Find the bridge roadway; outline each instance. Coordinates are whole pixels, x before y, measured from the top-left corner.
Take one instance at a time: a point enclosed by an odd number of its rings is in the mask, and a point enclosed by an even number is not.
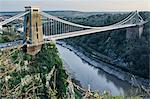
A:
[[[49,43],[53,40],[45,41],[41,42],[37,44],[23,44],[23,40],[18,40],[14,41],[5,43],[0,43],[0,49],[1,51],[7,49],[12,49],[20,47],[18,48],[20,48],[24,46],[25,45],[29,46],[28,47],[41,45],[44,44]]]
[[[18,41],[14,41],[5,43],[0,43],[0,50],[6,49],[10,49],[20,47],[18,46],[23,46],[23,40],[16,40]]]
[[[60,34],[53,35],[49,36],[45,36],[43,37],[45,41],[41,42],[37,44],[27,44],[27,46],[35,46],[51,42],[53,39],[54,41],[57,40],[67,38],[72,37],[84,35],[90,34],[98,32],[102,32],[112,30],[131,27],[139,26],[136,24],[125,24],[127,25],[113,26],[107,26],[93,29],[89,29],[80,31],[71,32]],[[21,47],[26,44],[23,44],[23,40],[19,40],[17,41],[16,41],[5,43],[0,44],[0,48],[1,50],[9,48],[8,49],[14,48]]]
[[[67,38],[78,36],[90,34],[100,32],[108,31],[118,29],[131,27],[140,26],[146,23],[148,21],[144,21],[138,13],[139,12],[134,12],[129,15],[128,17],[121,21],[115,24],[113,24],[108,26],[100,27],[94,27],[81,25],[67,21],[56,17],[48,14],[44,12],[40,12],[41,16],[42,14],[43,16],[53,20],[54,22],[54,20],[58,22],[61,22],[63,24],[72,25],[70,26],[84,28],[87,30],[74,31],[72,32],[67,32],[63,33],[63,31],[61,34],[57,33],[53,35],[45,36],[43,36],[43,37],[45,41],[34,44],[27,44],[27,46],[35,46],[40,45],[45,43],[49,43],[52,40],[57,40]],[[3,43],[5,44],[0,44],[0,49],[15,48],[19,46],[22,46],[26,44],[23,44],[23,41],[13,41],[15,42]],[[27,12],[19,14],[6,20],[2,22],[0,22],[0,26],[4,25],[16,19],[29,13],[28,10]],[[139,18],[140,16],[140,20],[139,22],[135,24],[136,23],[130,23],[130,20],[134,18],[134,16],[136,16],[137,14]]]
[[[90,34],[98,32],[102,32],[107,31],[118,29],[132,27],[139,26],[136,24],[124,24],[126,25],[112,26],[107,26],[98,28],[90,29],[79,31],[65,33],[53,35],[43,37],[45,38],[43,39],[50,40],[55,40],[67,38],[72,37],[84,35]]]

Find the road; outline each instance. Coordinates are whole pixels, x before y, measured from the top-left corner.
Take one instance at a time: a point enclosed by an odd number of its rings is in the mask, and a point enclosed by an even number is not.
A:
[[[5,43],[0,43],[0,49],[8,48],[21,45],[23,44],[23,40],[16,40],[18,41],[14,41]]]

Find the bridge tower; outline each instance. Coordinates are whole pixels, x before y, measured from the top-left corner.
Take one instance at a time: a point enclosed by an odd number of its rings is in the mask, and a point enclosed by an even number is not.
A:
[[[35,55],[37,53],[41,50],[41,46],[43,46],[38,44],[41,43],[43,41],[43,37],[42,26],[41,16],[39,12],[39,8],[35,7],[33,7],[27,6],[29,7],[25,7],[25,11],[29,11],[29,13],[24,16],[24,44],[28,44],[24,46],[26,47],[24,47],[26,52],[31,55]],[[27,45],[31,45],[30,44],[34,46],[29,46]]]
[[[141,36],[143,32],[143,24],[140,24],[144,22],[143,18],[140,16],[138,11],[136,11],[134,17],[129,21],[128,22],[128,23],[133,24],[138,24],[136,25],[138,26],[134,27],[127,28],[126,37],[127,39],[131,40],[132,39],[136,39],[141,38]]]
[[[125,30],[127,30],[126,33],[126,39],[130,40],[133,39],[137,39],[141,38],[141,36],[143,32],[143,28],[144,28],[143,24],[140,24],[135,27],[130,27]]]

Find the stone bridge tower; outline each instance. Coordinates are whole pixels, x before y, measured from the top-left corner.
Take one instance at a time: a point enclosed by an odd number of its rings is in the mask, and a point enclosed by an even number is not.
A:
[[[143,25],[137,25],[139,26],[127,28],[126,31],[127,29],[126,34],[126,39],[129,39],[127,40],[132,39],[137,39],[141,38],[141,36],[143,32]]]
[[[138,24],[136,25],[138,26],[134,27],[127,28],[126,37],[128,40],[132,39],[130,40],[134,39],[138,39],[142,37],[141,36],[143,32],[143,24],[141,24],[143,21],[144,23],[144,21],[140,15],[139,16],[139,12],[136,11],[136,15],[129,21],[126,23],[133,24]]]
[[[144,20],[142,18],[137,11],[136,14],[128,23],[131,24],[136,24],[136,26],[127,28],[126,31],[126,38],[127,42],[126,49],[126,53],[128,53],[128,51],[133,49],[137,44],[137,43],[141,37],[142,35],[144,26],[143,25]]]
[[[29,11],[29,13],[24,16],[24,43],[27,44],[28,45],[25,45],[25,48],[24,46],[26,52],[31,55],[35,55],[37,53],[41,50],[41,46],[43,46],[38,44],[41,43],[43,40],[43,36],[42,25],[41,16],[39,12],[39,8],[34,7],[30,7],[29,5],[29,7],[25,7],[25,11]],[[29,45],[28,44],[32,44],[34,46],[27,46]]]

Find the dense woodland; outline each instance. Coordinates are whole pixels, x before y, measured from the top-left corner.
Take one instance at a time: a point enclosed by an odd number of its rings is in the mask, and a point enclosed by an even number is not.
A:
[[[148,22],[148,23],[144,25],[144,30],[140,39],[139,37],[131,39],[126,39],[126,35],[127,31],[126,29],[122,29],[110,31],[83,36],[72,38],[70,38],[63,41],[65,41],[81,51],[85,52],[86,53],[88,52],[89,54],[87,55],[92,56],[93,53],[97,53],[93,55],[95,55],[99,54],[99,53],[107,56],[113,59],[113,63],[117,64],[121,64],[121,67],[120,65],[116,68],[120,68],[123,70],[131,73],[140,77],[148,79],[149,77],[149,65],[150,45],[149,46],[150,39],[150,22]],[[129,13],[101,13],[103,14],[90,15],[92,16],[84,17],[67,17],[66,19],[73,22],[85,25],[96,26],[104,26],[112,24],[117,22],[123,19],[129,15]],[[140,12],[140,14],[143,18],[145,20],[150,20],[150,12]]]

